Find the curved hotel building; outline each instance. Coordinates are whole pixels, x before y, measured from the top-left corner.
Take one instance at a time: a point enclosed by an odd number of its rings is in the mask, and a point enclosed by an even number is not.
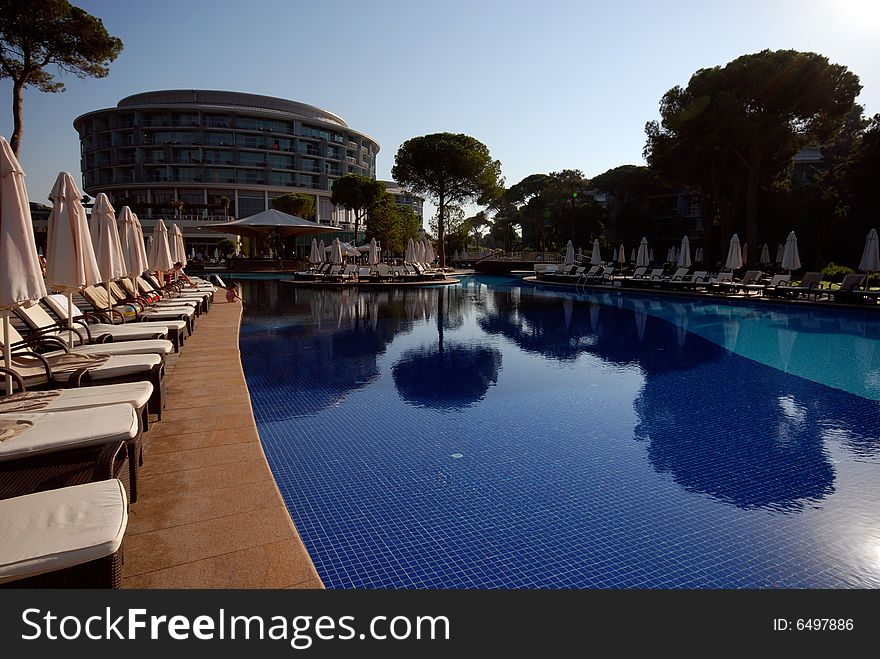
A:
[[[338,115],[303,103],[247,93],[199,90],[170,90],[141,93],[121,99],[116,107],[92,111],[73,120],[80,137],[83,187],[90,196],[105,192],[117,209],[128,204],[150,232],[158,216],[179,224],[188,245],[208,255],[223,235],[199,230],[205,223],[246,217],[269,208],[273,199],[296,191],[314,196],[318,222],[353,232],[354,222],[348,211],[334,206],[330,200],[332,182],[342,175],[356,173],[375,179],[378,143],[364,133],[353,129]]]

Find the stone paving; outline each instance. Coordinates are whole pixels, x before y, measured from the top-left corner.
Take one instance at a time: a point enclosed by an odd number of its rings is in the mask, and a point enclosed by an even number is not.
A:
[[[210,312],[199,317],[194,334],[188,338],[180,354],[171,356],[166,363],[167,401],[162,420],[151,424],[147,434],[138,501],[132,505],[126,539],[122,588],[324,588],[283,502],[264,455],[255,424],[239,355],[238,336],[242,309],[240,303],[226,303],[220,289]]]

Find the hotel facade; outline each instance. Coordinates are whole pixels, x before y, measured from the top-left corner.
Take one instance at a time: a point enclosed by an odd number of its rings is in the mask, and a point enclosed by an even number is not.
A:
[[[122,98],[116,107],[97,110],[79,116],[73,121],[80,138],[83,190],[92,197],[104,191],[118,209],[127,204],[139,217],[149,233],[158,217],[179,224],[188,247],[209,254],[225,235],[203,230],[206,223],[246,217],[270,208],[274,198],[296,192],[314,197],[318,222],[343,229],[346,239],[353,239],[354,219],[350,212],[331,204],[331,189],[334,179],[352,173],[376,179],[376,158],[381,145],[366,134],[352,128],[337,114],[299,102],[254,94],[207,90],[168,90],[142,93]]]

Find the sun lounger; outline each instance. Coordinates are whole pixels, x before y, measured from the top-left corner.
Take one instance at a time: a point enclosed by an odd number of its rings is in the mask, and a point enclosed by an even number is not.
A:
[[[803,296],[817,298],[822,291],[821,285],[822,277],[822,272],[806,272],[798,284],[792,285],[783,281],[774,287],[768,287],[763,293],[764,296],[775,297],[786,297],[795,298]]]
[[[0,587],[11,588],[118,588],[121,582],[123,543],[128,521],[128,504],[122,483],[116,478],[23,496],[0,502],[0,536],[5,539],[0,545]]]
[[[743,284],[740,288],[747,296],[754,292],[761,293],[763,296],[769,288],[774,290],[790,280],[790,275],[786,274],[775,274],[768,283],[759,283]]]
[[[728,281],[720,281],[712,287],[717,291],[726,294],[733,294],[740,291],[745,286],[756,283],[760,280],[763,275],[762,271],[746,271],[741,281],[732,280],[732,278]]]
[[[147,381],[154,387],[147,405],[149,412],[157,415],[160,419],[164,405],[164,365],[161,357],[154,354],[128,355],[111,355],[107,356],[70,354],[62,351],[50,352],[41,354],[25,349],[27,347],[13,345],[11,364],[13,370],[28,389],[69,388],[92,385],[103,385]],[[0,391],[5,391],[5,379],[0,378]]]
[[[110,320],[107,316],[89,312],[84,312],[74,303],[72,310],[75,324],[86,323],[90,332],[97,335],[108,334],[116,341],[136,340],[151,338],[162,338],[170,340],[173,345],[175,353],[180,351],[185,339],[187,324],[182,320],[170,320],[146,324],[122,324],[118,325],[106,322],[101,319]],[[66,325],[68,309],[66,296],[59,294],[54,294],[43,298],[42,302],[59,318],[59,322],[62,326]]]
[[[11,395],[0,395],[0,414],[12,412],[32,411],[51,412],[94,408],[102,406],[124,403],[132,405],[139,416],[143,433],[149,429],[149,420],[147,406],[153,392],[153,385],[147,381],[132,382],[107,385],[98,385],[69,389],[58,389],[38,391],[27,391],[22,380],[18,386],[19,392]],[[15,378],[20,377],[13,371],[8,372]],[[0,373],[5,374],[7,369],[0,367]]]
[[[98,473],[102,477],[119,477],[128,482],[128,491],[133,502],[137,499],[137,476],[142,450],[142,436],[137,415],[132,406],[124,403],[99,408],[52,412],[3,413],[0,417],[0,431],[10,435],[0,443],[0,499],[62,486],[94,480],[95,461],[108,447],[122,442],[125,452],[122,457],[113,453],[114,474]],[[127,473],[121,473],[121,465],[127,466]]]
[[[115,296],[108,300],[107,291],[100,286],[89,286],[82,290],[81,294],[92,307],[102,311],[108,309],[108,302],[112,302],[113,310],[123,321],[156,322],[160,323],[170,320],[184,320],[187,325],[187,332],[190,336],[195,328],[195,309],[182,307],[161,309],[150,308],[136,301],[121,301]]]
[[[170,302],[178,302],[182,301],[189,302],[195,301],[201,304],[201,311],[207,313],[210,309],[215,290],[214,286],[207,282],[202,283],[194,281],[194,285],[190,286],[181,280],[176,284],[161,286],[156,278],[149,273],[145,273],[140,277],[136,278],[136,283],[140,292],[159,295],[161,299]],[[126,289],[130,289],[130,282],[123,278],[119,283],[126,285]]]
[[[185,298],[171,298],[155,291],[141,278],[136,278],[139,289],[143,289],[144,293],[133,296],[128,293],[123,286],[116,282],[110,282],[109,287],[112,294],[121,302],[135,301],[146,309],[192,309],[196,316],[201,315],[204,302],[202,298],[193,299]]]
[[[32,348],[44,347],[54,351],[50,354],[59,354],[66,353],[82,355],[157,355],[163,359],[171,352],[173,346],[169,341],[162,339],[154,339],[133,341],[107,342],[97,344],[69,346],[67,339],[63,334],[51,335],[41,333],[25,336],[20,335],[14,327],[9,327],[11,345],[27,345]]]
[[[862,304],[869,300],[863,288],[866,277],[866,274],[846,274],[838,289],[827,288],[825,292],[833,302],[837,302],[851,304]]]

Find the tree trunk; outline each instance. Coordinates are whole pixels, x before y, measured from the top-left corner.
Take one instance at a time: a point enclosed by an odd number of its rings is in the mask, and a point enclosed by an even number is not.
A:
[[[751,167],[749,171],[746,201],[746,230],[747,252],[743,257],[749,269],[754,269],[756,260],[753,255],[756,254],[757,242],[758,208],[758,184],[757,167]]]
[[[359,231],[359,226],[361,217],[358,211],[355,209],[355,228],[353,242],[353,246],[357,246],[358,235]]]
[[[438,217],[438,254],[440,267],[445,268],[446,264],[445,251],[445,194],[441,192],[439,196]]]
[[[23,90],[24,84],[16,80],[13,85],[13,132],[10,141],[10,145],[15,156],[19,159],[21,141],[23,130],[22,118],[23,96]]]

